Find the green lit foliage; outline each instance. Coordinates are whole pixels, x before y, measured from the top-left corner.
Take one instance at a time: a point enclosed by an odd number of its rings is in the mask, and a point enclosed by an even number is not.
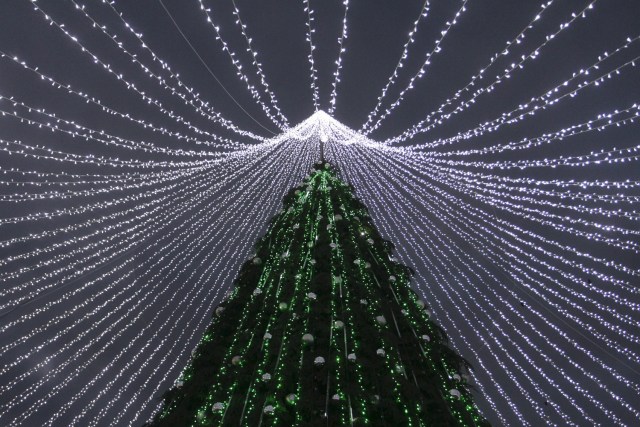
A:
[[[398,263],[392,255],[393,244],[380,236],[364,206],[328,165],[318,164],[304,182],[285,196],[283,210],[271,220],[269,229],[256,245],[256,254],[241,267],[232,294],[215,311],[212,320],[179,383],[165,394],[163,408],[151,425],[161,426],[208,426],[229,425],[302,426],[369,425],[413,426],[487,425],[474,406],[466,382],[469,365],[447,346],[445,333],[430,320],[429,309],[410,287],[411,268]]]

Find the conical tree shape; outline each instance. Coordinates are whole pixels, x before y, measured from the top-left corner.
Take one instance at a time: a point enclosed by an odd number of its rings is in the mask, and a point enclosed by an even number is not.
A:
[[[465,384],[466,363],[447,346],[444,332],[429,320],[430,311],[409,287],[411,271],[393,258],[391,244],[381,238],[364,207],[327,164],[318,164],[301,186],[292,190],[285,198],[283,211],[273,219],[267,232],[257,245],[256,255],[244,264],[229,298],[216,309],[213,320],[177,386],[166,393],[164,406],[151,425],[162,426],[205,425],[254,426],[355,426],[373,425],[396,426],[464,426],[487,425],[475,408]]]

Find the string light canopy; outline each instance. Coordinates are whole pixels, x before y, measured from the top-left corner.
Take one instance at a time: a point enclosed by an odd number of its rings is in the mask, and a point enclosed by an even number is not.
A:
[[[414,269],[412,285],[417,298],[428,303],[428,317],[445,330],[453,350],[472,364],[468,380],[479,415],[495,425],[633,425],[640,417],[640,230],[640,144],[637,138],[640,112],[638,6],[631,1],[570,3],[548,0],[515,8],[509,1],[494,8],[473,0],[417,3],[405,11],[343,0],[335,3],[301,0],[285,11],[236,1],[227,4],[203,0],[187,5],[166,0],[147,5],[105,0],[100,2],[23,0],[0,5],[0,272],[0,425],[141,425],[159,413],[162,393],[177,386],[220,303],[227,300],[241,265],[255,260],[254,245],[273,218],[287,217],[281,202],[321,157],[330,163],[369,209],[367,218],[395,248],[385,257]],[[475,36],[488,20],[504,31],[494,41]],[[264,371],[261,381],[279,381],[280,373]],[[311,291],[300,295],[308,302],[324,297]],[[208,416],[225,408],[210,402]],[[349,363],[360,358],[356,352],[343,355]],[[372,56],[359,56],[368,45]],[[368,25],[376,18],[388,25]]]

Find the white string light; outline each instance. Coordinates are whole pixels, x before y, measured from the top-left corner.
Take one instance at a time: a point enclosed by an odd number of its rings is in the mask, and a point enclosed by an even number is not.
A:
[[[469,0],[462,0],[462,5],[451,20],[446,22],[444,29],[440,31],[440,36],[436,41],[433,49],[426,54],[425,61],[418,71],[410,80],[406,88],[401,91],[397,98],[379,117],[375,124],[370,125],[371,121],[375,120],[375,114],[371,114],[360,130],[366,135],[379,127],[381,123],[402,101],[406,93],[414,88],[415,81],[424,77],[433,57],[442,51],[441,44],[453,26],[457,24],[460,17],[467,10],[466,6]],[[382,95],[379,99],[379,105],[382,100]],[[376,109],[380,107],[377,104]]]
[[[406,41],[400,58],[386,84],[377,100],[377,104],[368,116],[361,130],[365,130],[375,118],[390,87],[394,85],[398,76],[400,69],[404,67],[404,62],[408,57],[408,52],[409,48],[415,41],[419,23],[428,16],[430,8],[429,0],[425,0],[418,17],[415,21]]]
[[[328,114],[332,115],[335,111],[337,99],[337,89],[340,82],[340,74],[342,67],[342,62],[343,54],[346,50],[344,44],[348,36],[348,29],[347,22],[349,7],[349,0],[343,0],[344,10],[342,25],[342,31],[338,41],[338,57],[336,61],[336,69],[333,75],[334,77],[332,85],[332,90],[329,105]]]
[[[148,68],[134,55],[128,52],[120,42],[116,41],[114,36],[108,34],[103,26],[97,25],[94,28],[98,28],[102,31],[115,43],[117,47],[145,72],[151,81],[157,82],[161,88],[182,100],[184,104],[190,106],[203,117],[215,122],[236,133],[243,136],[258,140],[263,140],[264,138],[247,131],[241,130],[228,120],[223,118],[219,112],[217,112],[210,107],[195,94],[197,104],[180,90],[168,85],[164,79],[154,73]],[[35,10],[39,12],[45,20],[58,29],[69,39],[80,48],[81,52],[89,56],[94,64],[98,65],[102,69],[113,76],[119,81],[122,81],[129,90],[133,90],[145,101],[150,102],[159,108],[164,109],[162,103],[156,99],[149,97],[133,83],[125,79],[123,73],[116,72],[114,67],[110,64],[102,60],[90,50],[80,43],[77,36],[75,36],[65,29],[65,26],[55,20],[40,8],[37,4],[37,0],[30,0],[33,5]],[[193,96],[194,90],[186,88],[188,93]],[[170,76],[177,79],[177,76],[170,72]],[[184,86],[179,80],[179,86]]]
[[[317,113],[320,107],[318,83],[318,72],[315,65],[314,54],[316,47],[313,41],[313,34],[316,32],[313,24],[315,20],[314,13],[309,0],[302,0],[307,20],[306,21],[306,40],[309,45],[309,50],[308,57],[310,69],[311,87],[314,109]]]
[[[210,7],[206,7],[202,0],[199,0],[200,8],[206,15],[206,21],[215,31],[217,40],[221,43],[223,51],[227,53],[232,63],[236,69],[236,73],[240,80],[245,83],[253,98],[262,108],[265,113],[280,129],[284,130],[288,125],[287,120],[279,110],[275,96],[269,88],[265,77],[261,67],[257,60],[257,55],[251,47],[251,40],[246,34],[246,27],[242,22],[237,8],[234,2],[234,14],[236,17],[236,22],[240,27],[243,35],[248,45],[248,52],[252,55],[253,61],[252,63],[257,72],[264,89],[269,97],[278,117],[277,120],[273,115],[269,107],[263,102],[260,94],[250,82],[248,77],[242,70],[242,64],[235,53],[229,48],[229,44],[222,38],[220,27],[214,23],[212,11]]]

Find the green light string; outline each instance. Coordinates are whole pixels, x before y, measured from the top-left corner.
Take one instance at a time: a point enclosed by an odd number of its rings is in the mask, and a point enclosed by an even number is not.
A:
[[[298,402],[301,396],[302,384],[301,378],[304,378],[305,372],[304,368],[305,354],[310,351],[304,343],[300,344],[298,352],[299,353],[298,362],[298,366],[300,374],[296,386],[296,392],[292,402],[287,402],[294,406],[294,409],[296,422],[298,425],[301,421],[301,412],[299,409],[300,405]],[[309,332],[309,323],[310,313],[312,309],[312,304],[314,304],[314,299],[308,297],[309,287],[314,268],[310,268],[310,272],[311,274],[305,288],[302,292],[307,294],[305,309],[304,320],[302,329],[302,333],[305,334]],[[308,221],[309,233],[310,238],[306,241],[307,245],[306,246],[310,251],[313,244],[317,237],[318,228],[317,219],[315,220]],[[315,212],[320,212],[320,207],[319,205]],[[277,425],[275,419],[273,425]],[[309,343],[309,347],[311,347],[311,343]]]
[[[280,348],[281,350],[273,369],[274,381],[275,386],[267,393],[262,408],[262,412],[259,425],[263,422],[264,409],[267,403],[272,403],[277,404],[278,400],[277,393],[282,394],[284,385],[284,375],[283,371],[289,367],[279,361],[288,359],[287,355],[294,352],[295,346],[285,346],[289,341],[293,339],[292,335],[293,323],[297,323],[297,312],[301,309],[305,299],[304,297],[313,273],[313,266],[311,263],[311,248],[307,245],[301,245],[304,249],[301,253],[301,260],[297,261],[303,265],[295,269],[299,272],[294,277],[296,278],[293,289],[293,294],[288,304],[287,312],[292,313],[288,317]],[[307,220],[304,225],[302,235],[307,237],[300,243],[309,242],[315,239],[317,228],[313,222],[312,215],[318,210],[313,208],[314,199],[309,196],[307,191],[301,196],[301,200],[307,201]],[[282,411],[274,411],[274,416],[265,423],[272,425],[279,425],[279,417]],[[301,333],[297,338],[301,342]],[[305,231],[309,232],[308,236]]]
[[[189,419],[192,426],[246,425],[250,426],[317,425],[383,425],[428,426],[434,425],[485,426],[457,370],[465,364],[446,344],[446,337],[440,328],[430,320],[424,304],[410,287],[410,269],[398,263],[391,255],[392,245],[381,237],[364,206],[330,166],[322,163],[285,196],[282,208],[256,246],[256,257],[265,261],[255,264],[250,260],[242,267],[232,294],[218,309],[183,377],[186,383],[198,387],[165,407],[159,419],[167,419],[166,425],[184,425],[178,420]],[[454,388],[460,392],[459,398],[449,393]],[[323,363],[315,363],[318,357],[324,358]]]
[[[363,378],[358,359],[357,359],[359,352],[358,340],[355,332],[353,316],[351,312],[351,305],[343,303],[351,299],[349,288],[351,286],[357,286],[357,284],[349,281],[345,269],[345,263],[338,233],[336,221],[337,216],[330,197],[327,200],[328,217],[331,225],[331,240],[338,245],[332,252],[332,280],[339,278],[338,284],[340,297],[339,300],[342,316],[340,317],[344,320],[343,333],[344,344],[345,378],[346,382],[349,383],[349,371],[353,370],[353,376],[357,378],[357,382],[361,390],[363,389]],[[348,413],[349,424],[352,425],[355,419],[353,412],[353,404],[356,404],[359,408],[359,414],[363,424],[369,424],[367,408],[361,396],[352,404],[351,392],[347,391],[347,396],[349,408],[349,415]],[[352,353],[357,358],[351,362],[349,359],[349,351],[347,339],[347,330],[349,332]],[[336,180],[332,180],[333,192],[337,192],[337,187],[341,184]]]
[[[191,367],[192,363],[190,363],[186,369],[182,377],[185,381],[188,381],[191,377]],[[176,405],[169,405],[165,410],[161,412],[160,417],[161,418],[175,406]],[[201,343],[210,341],[211,337],[211,334],[207,333],[206,332],[201,342]],[[195,358],[193,356],[191,362],[193,362]],[[214,223],[214,224],[217,223],[217,219]],[[210,331],[211,327],[207,329]],[[196,350],[195,355],[197,355],[197,351]],[[215,324],[216,320],[214,320]]]
[[[331,273],[331,295],[330,308],[331,314],[329,326],[330,330],[330,347],[327,359],[328,370],[327,371],[327,386],[325,398],[325,416],[330,424],[332,413],[330,410],[330,404],[338,409],[336,414],[340,421],[340,425],[345,425],[348,418],[347,414],[340,403],[343,399],[344,387],[342,376],[342,372],[346,367],[342,365],[346,362],[346,357],[342,360],[339,353],[339,346],[337,331],[335,325],[336,321],[342,321],[342,317],[338,315],[337,311],[336,302],[340,297],[335,278]],[[325,172],[319,172],[322,179],[321,186],[319,189],[326,211],[326,218],[327,226],[322,230],[324,234],[329,235],[327,241],[335,242],[330,238],[332,234],[328,232],[332,225],[332,219],[330,207],[330,200],[328,192],[327,175]],[[337,402],[333,402],[333,398],[336,394],[339,398]],[[332,266],[332,256],[329,260],[330,271]],[[331,379],[334,379],[335,384],[331,384]],[[332,391],[336,392],[332,395]]]
[[[373,284],[371,277],[376,278],[370,272],[362,250],[355,239],[355,236],[363,237],[367,236],[367,232],[360,221],[360,218],[356,214],[360,212],[353,208],[353,199],[348,192],[346,197],[342,197],[338,200],[345,206],[345,214],[351,220],[347,221],[350,232],[345,240],[349,242],[354,253],[359,254],[353,262],[357,261],[358,263],[356,268],[349,266],[355,273],[359,279],[358,282],[363,285],[364,294],[367,296],[366,301],[365,310],[369,315],[370,322],[377,331],[378,348],[382,349],[385,353],[382,360],[382,369],[388,372],[393,382],[393,386],[392,393],[388,393],[387,390],[379,390],[379,395],[389,394],[394,399],[406,416],[409,410],[405,404],[398,399],[401,389],[401,385],[397,377],[398,374],[394,368],[400,363],[393,355],[389,346],[381,337],[388,331],[387,325],[382,325],[376,319],[384,310],[385,302],[380,301],[379,292],[373,291]],[[402,421],[407,423],[406,425],[413,425],[413,420],[408,417]]]
[[[247,417],[255,410],[256,402],[251,398],[255,396],[255,388],[252,387],[257,377],[261,377],[265,373],[265,366],[271,344],[278,338],[264,339],[265,334],[269,332],[274,321],[274,316],[261,316],[259,320],[268,320],[266,327],[255,327],[252,335],[252,339],[246,347],[250,347],[254,339],[259,336],[263,336],[260,352],[263,357],[255,366],[243,406],[241,418],[245,417],[245,406]],[[298,217],[302,206],[298,202],[292,210],[284,213],[278,228],[278,220],[272,225],[273,229],[279,229],[280,234],[286,230],[286,235],[282,237],[282,242],[277,238],[275,242],[269,247],[271,258],[277,265],[276,271],[283,270],[285,263],[282,258],[284,253],[290,253],[292,241],[291,240],[291,227],[287,227],[292,220]],[[275,290],[271,307],[275,307],[280,299],[280,295],[282,280],[282,272],[277,279],[278,285]],[[225,413],[231,405],[232,394],[238,383],[235,379],[233,385],[229,388],[228,395],[230,396],[225,407]],[[266,290],[263,302],[265,308],[267,305],[267,300],[270,299],[272,287]],[[224,415],[221,422],[224,422]],[[255,302],[259,302],[258,298]]]
[[[471,402],[470,396],[460,381],[453,382],[453,377],[457,372],[455,369],[451,368],[445,359],[441,358],[440,362],[444,368],[444,372],[441,370],[437,371],[441,379],[443,386],[442,394],[449,401],[454,415],[462,425],[467,425],[470,417],[463,417],[459,412],[457,408],[463,407],[466,412],[471,415],[472,421],[471,425],[486,423],[479,415],[476,409]],[[396,283],[396,289],[406,291],[402,298],[398,298],[390,284],[389,283],[388,287],[397,303],[401,306],[407,315],[407,319],[412,323],[411,330],[414,336],[418,339],[418,335],[414,331],[425,324],[433,335],[434,329],[434,325],[429,319],[425,311],[421,309],[416,296],[409,288],[406,273],[395,273],[402,279]],[[369,249],[372,259],[385,267],[390,276],[393,272],[386,261],[389,257],[379,253],[380,249],[380,245],[372,245],[377,256]],[[447,391],[452,382],[454,386],[458,386],[461,393],[460,402],[456,401]],[[430,365],[434,366],[433,361],[430,357],[424,350],[421,343],[418,341],[424,355],[428,360]],[[416,322],[414,316],[416,312],[420,318],[421,322]],[[368,217],[365,211],[362,215]],[[375,240],[381,240],[380,236]],[[413,304],[407,304],[409,300]],[[375,231],[375,227],[370,228]]]
[[[214,381],[213,392],[207,396],[206,401],[195,414],[196,418],[191,425],[207,425],[207,417],[202,417],[198,418],[198,414],[208,414],[207,410],[212,408],[214,402],[224,402],[224,410],[222,413],[222,419],[226,415],[235,385],[235,381],[230,387],[225,387],[222,381],[229,377],[227,373],[229,361],[241,352],[240,345],[240,334],[236,333],[229,348],[225,353],[221,367],[216,376]],[[248,315],[252,310],[254,305],[258,305],[261,301],[266,302],[272,295],[274,281],[270,274],[272,270],[278,270],[281,260],[280,256],[283,252],[271,251],[270,256],[267,260],[263,269],[256,289],[260,289],[264,295],[264,298],[254,295],[249,303],[245,306],[241,316],[237,331],[241,331],[248,320]],[[295,214],[286,212],[277,216],[270,233],[266,234],[271,241],[273,230],[278,230],[274,240],[270,246],[274,247],[285,242],[288,228],[284,226],[290,217],[295,217]],[[258,335],[257,331],[261,330],[261,328],[256,328],[249,339],[249,343],[243,347],[247,347],[251,345]],[[222,392],[224,397],[214,394],[217,392]],[[263,317],[260,319],[268,319],[268,317]],[[278,223],[282,226],[276,227]],[[268,285],[265,290],[266,283]],[[278,280],[278,287],[280,283]]]

